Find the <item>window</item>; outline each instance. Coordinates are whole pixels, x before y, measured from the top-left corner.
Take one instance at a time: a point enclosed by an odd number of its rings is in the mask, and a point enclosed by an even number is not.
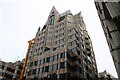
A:
[[[56,54],[54,57],[54,61],[55,61],[59,58],[58,57]]]
[[[91,49],[87,48],[86,47],[87,51],[91,51],[89,50]]]
[[[70,34],[69,39],[72,39],[72,35],[71,36]]]
[[[7,70],[13,73],[14,73],[15,70],[11,68],[7,67]]]
[[[66,40],[64,38],[60,40],[60,43],[64,42]]]
[[[82,70],[80,66],[78,69],[78,70],[81,74],[82,72]]]
[[[42,74],[44,71],[44,67],[42,67]]]
[[[89,45],[89,43],[86,43],[86,45]]]
[[[53,55],[51,58],[50,56],[50,62],[55,61],[53,59]]]
[[[41,65],[41,60],[39,60],[39,65]]]
[[[50,62],[50,57],[47,57],[46,60],[46,62]]]
[[[72,68],[72,70],[73,72],[78,71],[78,66],[77,65],[73,65]]]
[[[70,80],[71,80],[70,77],[70,73],[62,73],[64,74],[60,74],[59,77],[59,78],[65,80],[63,79],[67,80],[65,79]],[[77,79],[72,79],[75,80],[79,80]]]
[[[53,48],[53,51],[57,50],[55,49],[57,48]]]
[[[100,13],[102,13],[102,11],[99,5],[100,4],[95,3],[97,10],[99,10]]]
[[[58,53],[57,58],[58,60],[60,58]]]
[[[108,35],[111,40],[112,38],[112,37],[110,33],[110,31],[107,26]]]
[[[8,78],[12,79],[13,75],[5,73],[4,76]]]
[[[66,67],[70,70],[71,70],[71,66],[67,61],[65,64],[65,68]]]
[[[43,60],[43,63],[45,63],[45,57]]]
[[[66,60],[64,63],[65,67],[68,67],[68,62]]]
[[[67,51],[66,53],[67,59],[69,59],[70,61],[71,57],[68,53]]]
[[[76,46],[75,48],[72,48],[71,50],[72,52],[76,52],[77,50]]]
[[[78,58],[78,63],[81,64],[81,60],[79,59]]]
[[[75,34],[73,34],[67,37],[70,39],[71,39],[75,37]]]
[[[105,3],[102,3],[103,7],[103,9],[104,15],[106,19],[112,19],[112,18],[107,7]]]
[[[37,53],[37,48],[36,51]]]
[[[59,37],[65,36],[64,35],[64,33],[60,34],[59,33]]]
[[[53,66],[51,66],[53,65],[49,66],[49,71],[52,71],[53,70]]]
[[[77,60],[77,56],[73,56],[72,58],[71,56],[71,61],[73,62]]]
[[[79,41],[80,39],[75,35],[77,40]]]
[[[73,31],[75,29],[73,28],[67,31],[69,32],[69,33]]]
[[[57,41],[54,42],[56,46],[57,42]]]
[[[2,65],[2,69],[4,69],[5,66]],[[0,67],[1,69],[1,65]]]
[[[76,43],[77,47],[80,47],[80,44],[78,43]]]
[[[39,44],[35,44],[38,46],[39,46]]]
[[[87,64],[88,61],[87,58],[84,58],[84,60]]]
[[[39,61],[35,61],[34,64],[34,66],[37,66],[38,62]]]
[[[60,36],[56,35],[55,38],[58,38]]]
[[[46,66],[45,68],[45,72],[48,72],[49,68],[49,66]]]
[[[44,51],[47,51],[51,49],[49,47],[45,47]]]
[[[43,47],[41,47],[41,50],[43,50]]]
[[[61,53],[60,58],[65,58],[65,54],[63,53]]]
[[[42,73],[42,68],[39,68],[39,73]]]
[[[30,62],[30,67],[34,66],[33,65],[33,62]]]
[[[87,36],[86,38],[85,36],[85,40],[88,40]]]
[[[38,68],[38,75],[40,72],[40,68]]]
[[[63,20],[64,20],[65,16],[61,16],[58,21],[59,22]]]
[[[5,73],[1,72],[0,71],[0,75],[3,75]]]
[[[22,66],[19,66],[19,69],[22,69]]]
[[[40,48],[38,48],[38,51],[40,51]]]
[[[60,40],[58,40],[57,43],[58,45],[60,42]]]
[[[32,74],[36,74],[36,69],[33,69]]]
[[[42,29],[42,30],[46,29],[47,26],[45,24]]]
[[[48,40],[52,40],[52,37],[48,37]]]
[[[42,45],[44,42],[45,41],[42,41]]]
[[[57,66],[59,65],[56,64],[54,65],[53,66],[53,70],[57,70]]]
[[[62,33],[62,36],[64,36],[64,33]]]
[[[38,41],[40,40],[38,39],[37,39]],[[38,46],[38,45],[37,44],[37,46]]]
[[[65,68],[65,62],[60,62],[60,68]]]
[[[72,46],[72,42],[69,42],[68,45],[71,46]]]
[[[49,20],[49,24],[52,25],[54,25],[54,15],[52,15]]]
[[[41,64],[44,64],[45,63],[45,59],[42,59],[41,62]]]
[[[18,72],[16,73],[20,75],[20,71],[16,71]]]
[[[65,74],[60,74],[59,77],[61,79],[65,79]]]
[[[80,51],[78,50],[77,49],[77,54],[80,55]]]

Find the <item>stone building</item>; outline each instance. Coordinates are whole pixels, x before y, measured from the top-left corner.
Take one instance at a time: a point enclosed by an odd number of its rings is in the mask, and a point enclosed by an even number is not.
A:
[[[10,62],[8,62],[0,61],[0,80],[19,80],[20,76],[20,71],[21,73],[23,63],[20,61],[14,62],[16,63]]]
[[[97,78],[97,71],[96,62],[91,40],[86,29],[85,22],[84,24],[83,18],[80,11],[78,14],[73,15],[70,10],[67,11],[61,14],[59,14],[57,10],[53,7],[48,17],[48,19],[42,29],[38,28],[38,30],[36,34],[34,42],[35,42],[32,46],[30,50],[24,76],[28,79],[34,80],[35,79],[44,80],[48,79],[50,80],[52,77],[52,80],[56,79],[60,79],[71,80],[69,79],[77,80],[82,79]]]
[[[96,10],[97,8],[98,13],[101,23],[104,33],[105,34],[108,45],[113,59],[117,73],[118,73],[118,77],[120,78],[120,1],[118,0],[114,0],[117,2],[95,2]]]

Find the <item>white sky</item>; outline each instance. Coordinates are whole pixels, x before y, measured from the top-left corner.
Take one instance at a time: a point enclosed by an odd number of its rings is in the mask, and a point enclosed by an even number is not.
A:
[[[92,40],[94,51],[95,53],[98,70],[100,72],[106,70],[114,76],[117,77],[116,71],[114,66],[112,58],[104,35],[103,30],[98,17],[96,9],[94,4],[94,0],[0,0],[0,57],[3,61],[7,61],[10,62],[10,61],[14,62],[18,56],[18,61],[20,58],[20,60],[24,58],[27,51],[28,44],[27,41],[35,37],[35,35],[39,26],[43,26],[47,20],[47,18],[53,6],[54,5],[60,14],[68,10],[71,10],[72,13],[75,14],[81,11],[89,34]]]

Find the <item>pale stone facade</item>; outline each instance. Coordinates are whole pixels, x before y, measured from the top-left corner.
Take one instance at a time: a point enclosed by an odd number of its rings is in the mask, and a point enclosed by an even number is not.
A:
[[[39,28],[36,34],[35,41],[30,50],[26,68],[24,76],[26,76],[27,79],[34,79],[45,80],[52,77],[53,78],[69,80],[71,79],[75,80],[84,79],[93,78],[97,78],[97,70],[95,57],[92,45],[92,43],[88,34],[86,30],[86,27],[84,23],[83,19],[81,15],[81,12],[75,15],[72,14],[69,10],[61,14],[59,14],[57,10],[53,7],[48,17],[48,19],[42,29]]]

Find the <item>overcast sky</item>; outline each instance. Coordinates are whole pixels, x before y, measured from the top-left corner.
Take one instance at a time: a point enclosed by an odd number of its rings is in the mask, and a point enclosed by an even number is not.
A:
[[[4,61],[10,62],[10,61],[14,62],[14,61],[23,59],[24,58],[27,51],[28,44],[27,41],[35,37],[38,27],[43,27],[43,26],[47,20],[47,18],[53,6],[55,6],[59,13],[62,13],[68,10],[69,10],[74,14],[78,13],[78,12],[82,11],[82,13],[86,27],[91,38],[93,44],[93,48],[95,53],[98,70],[100,72],[106,70],[114,76],[117,77],[116,71],[114,66],[112,58],[109,50],[108,45],[105,38],[103,30],[98,17],[96,9],[94,4],[94,0],[0,0],[0,58]]]

